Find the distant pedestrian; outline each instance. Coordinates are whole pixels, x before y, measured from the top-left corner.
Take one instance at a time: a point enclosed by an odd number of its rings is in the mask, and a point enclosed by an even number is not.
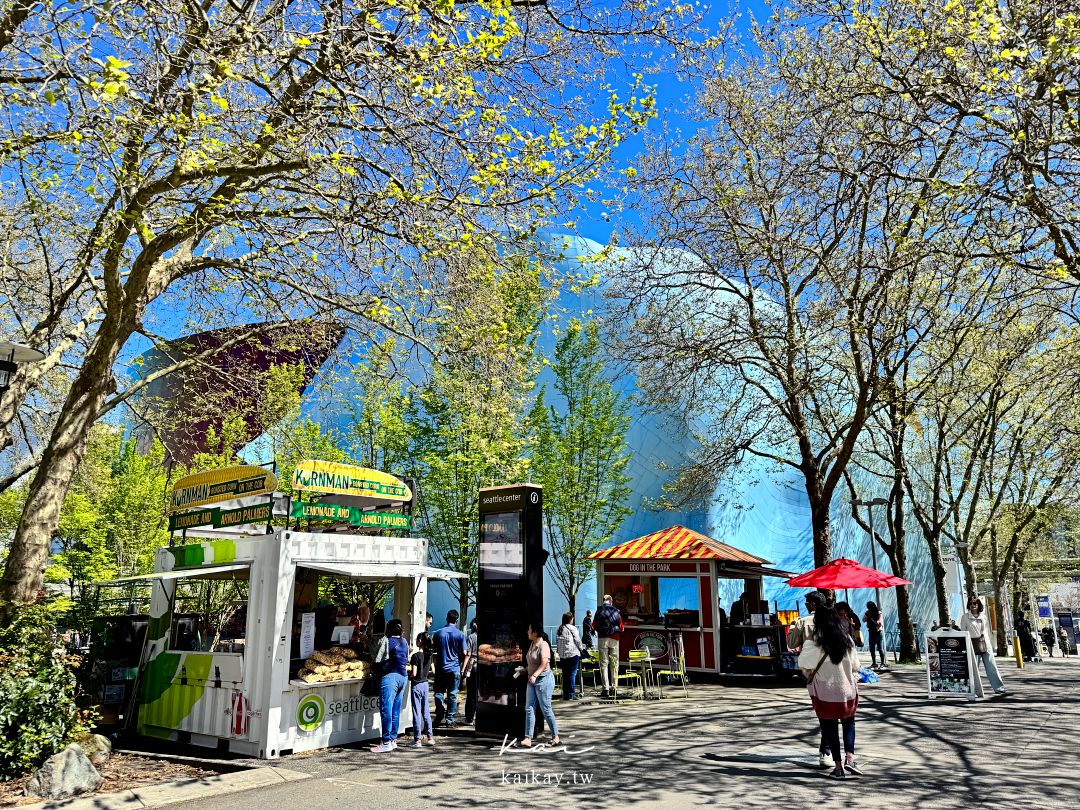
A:
[[[817,609],[826,604],[825,595],[818,591],[813,591],[805,596],[805,605],[810,614],[796,620],[789,629],[788,636],[788,645],[791,650],[798,651],[803,645],[807,639],[811,637],[814,631],[815,614]]]
[[[1067,657],[1071,652],[1071,646],[1069,640],[1069,636],[1068,632],[1064,626],[1058,627],[1058,634],[1059,642],[1063,657]]]
[[[538,711],[547,722],[551,730],[550,744],[557,746],[560,742],[555,715],[552,706],[552,696],[554,689],[554,677],[551,670],[552,653],[549,643],[545,640],[542,623],[535,621],[529,623],[527,633],[531,644],[526,656],[526,666],[528,677],[526,696],[525,736],[519,744],[523,747],[532,747],[532,733],[535,726],[535,715]]]
[[[433,622],[433,615],[429,612],[425,612],[425,634],[431,637],[432,633],[431,629]]]
[[[563,700],[573,700],[577,698],[577,691],[576,686],[579,667],[584,648],[576,627],[572,613],[567,612],[562,615],[562,623],[557,632],[557,649],[559,660],[559,665],[562,671],[563,695]]]
[[[604,594],[603,603],[598,609],[593,624],[597,634],[602,684],[601,698],[615,697],[618,677],[620,636],[623,629],[623,620],[619,609],[614,606],[610,595]]]
[[[400,722],[401,708],[407,686],[407,668],[410,657],[408,643],[402,638],[403,626],[399,619],[391,619],[387,624],[385,637],[381,638],[374,662],[380,666],[381,672],[379,709],[382,729],[381,743],[371,747],[371,751],[377,753],[389,752],[396,748]]]
[[[845,601],[836,602],[836,610],[841,620],[841,624],[845,630],[852,639],[857,649],[863,647],[864,641],[861,630],[861,623],[849,604]]]
[[[474,723],[477,702],[478,670],[477,666],[478,650],[478,621],[474,618],[470,623],[466,641],[468,652],[467,664],[463,672],[466,696],[464,713],[465,717],[464,721],[467,726]]]
[[[1016,635],[1019,640],[1023,660],[1029,662],[1034,660],[1038,655],[1033,636],[1032,628],[1023,610],[1018,610],[1015,625]]]
[[[433,635],[433,650],[435,654],[435,710],[434,727],[445,725],[452,728],[456,721],[462,666],[467,665],[470,657],[467,648],[465,634],[456,626],[459,618],[458,611],[452,609],[447,614],[446,625]]]
[[[581,637],[585,650],[592,649],[594,645],[595,633],[593,626],[593,614],[591,610],[587,610],[583,620]]]
[[[868,600],[863,617],[863,621],[866,626],[873,668],[887,668],[887,662],[883,645],[883,632],[884,628],[883,615],[876,603]],[[877,658],[880,654],[880,666]]]
[[[1042,629],[1041,633],[1044,644],[1046,645],[1049,657],[1054,657],[1054,648],[1056,644],[1056,634],[1051,624]]]
[[[981,660],[991,686],[996,694],[1005,694],[1006,690],[996,664],[992,639],[988,620],[984,616],[982,602],[973,595],[968,602],[968,611],[961,617],[960,629],[967,632],[971,639],[972,649],[977,659]],[[975,676],[976,696],[982,697],[984,693],[981,680],[976,671]]]
[[[857,675],[858,660],[851,637],[844,631],[838,611],[834,608],[819,606],[815,613],[813,634],[803,644],[798,663],[806,678],[808,691],[824,737],[827,741],[834,765],[829,777],[844,779],[848,773],[860,776],[862,772],[855,762],[855,715],[858,703]],[[839,725],[843,727],[843,747],[844,757],[842,761]]]
[[[435,746],[430,709],[428,676],[431,665],[431,637],[426,633],[422,632],[417,635],[409,665],[410,698],[413,717],[413,740],[412,747],[419,748],[426,741],[430,746]]]

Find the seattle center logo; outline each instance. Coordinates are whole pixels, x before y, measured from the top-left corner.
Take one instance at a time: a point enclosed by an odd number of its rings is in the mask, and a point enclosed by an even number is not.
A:
[[[304,731],[312,731],[320,725],[323,719],[325,711],[325,704],[321,697],[314,695],[307,695],[298,702],[296,716],[297,725]]]

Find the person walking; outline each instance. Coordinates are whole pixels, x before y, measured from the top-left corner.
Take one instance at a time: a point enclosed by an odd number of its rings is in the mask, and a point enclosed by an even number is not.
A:
[[[1049,657],[1054,658],[1054,648],[1056,644],[1056,635],[1052,625],[1048,625],[1042,629],[1041,634],[1043,641],[1046,645]]]
[[[413,748],[421,747],[426,738],[428,745],[435,746],[430,709],[428,676],[431,665],[431,640],[427,633],[422,632],[417,635],[409,666],[410,697],[413,719]]]
[[[1069,640],[1069,636],[1068,632],[1064,626],[1059,626],[1058,631],[1058,638],[1063,657],[1068,657],[1071,653],[1071,646]]]
[[[464,714],[464,725],[472,725],[475,718],[478,691],[477,687],[478,675],[477,661],[478,655],[478,621],[474,618],[470,623],[468,633],[466,637],[466,646],[469,653],[466,666],[463,670],[466,696]]]
[[[470,658],[466,643],[466,636],[457,626],[459,616],[458,611],[452,609],[447,613],[445,626],[433,634],[433,650],[436,656],[435,679],[435,710],[434,727],[453,727],[456,720],[462,667],[468,665]]]
[[[380,701],[379,706],[382,732],[381,743],[370,748],[371,752],[380,753],[396,750],[402,703],[407,686],[407,668],[410,656],[408,644],[402,637],[403,625],[399,619],[392,619],[387,624],[385,637],[381,638],[374,662],[379,665],[382,673],[380,684]]]
[[[883,632],[884,628],[883,615],[876,603],[869,600],[866,605],[866,610],[863,615],[863,621],[866,627],[873,669],[888,669],[883,643]],[[880,655],[880,666],[878,662],[878,655]]]
[[[593,626],[597,634],[602,684],[601,698],[615,698],[619,665],[619,638],[624,627],[620,610],[614,606],[610,595],[604,594],[603,603],[597,610]]]
[[[581,637],[585,650],[593,649],[595,633],[593,626],[593,614],[591,610],[587,610],[583,620]]]
[[[577,678],[581,657],[584,652],[584,647],[578,633],[572,612],[565,612],[562,617],[562,623],[557,631],[557,651],[559,659],[559,665],[562,671],[563,689],[563,700],[577,700]]]
[[[526,667],[528,678],[526,694],[525,735],[519,745],[526,748],[532,747],[532,736],[538,712],[543,716],[551,730],[550,745],[560,744],[556,720],[552,706],[552,696],[554,689],[554,677],[551,670],[551,649],[549,644],[544,638],[542,622],[533,621],[528,624],[527,632],[530,643],[530,647],[526,655]]]
[[[977,597],[973,596],[968,601],[968,610],[961,618],[960,629],[968,633],[971,639],[972,649],[977,659],[981,660],[991,686],[996,694],[1005,694],[1006,690],[996,664],[989,624],[983,612],[983,605]],[[979,698],[984,696],[982,681],[976,672],[972,674],[975,678],[976,694]]]
[[[855,760],[855,716],[858,704],[857,674],[858,662],[853,641],[844,629],[838,611],[831,607],[819,606],[815,613],[813,634],[804,641],[797,663],[807,680],[807,689],[823,735],[827,741],[834,765],[829,777],[843,779],[849,774],[860,776],[862,772]],[[843,761],[841,755],[840,725],[843,729]]]
[[[1023,661],[1032,662],[1037,656],[1037,652],[1032,632],[1032,627],[1023,610],[1018,610],[1015,623],[1016,636],[1019,639]]]
[[[815,629],[815,616],[818,609],[826,606],[828,602],[826,594],[819,591],[813,591],[805,596],[805,602],[809,615],[796,620],[788,630],[788,646],[792,651],[800,652],[806,641],[812,637]],[[823,729],[819,745],[819,755],[818,768],[827,769],[831,760],[831,751],[826,733]]]

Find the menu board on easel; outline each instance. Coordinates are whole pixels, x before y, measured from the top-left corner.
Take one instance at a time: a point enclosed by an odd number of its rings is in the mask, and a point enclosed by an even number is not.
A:
[[[929,697],[961,697],[975,700],[977,671],[968,633],[962,631],[942,629],[928,633],[926,640],[927,648],[926,653]]]

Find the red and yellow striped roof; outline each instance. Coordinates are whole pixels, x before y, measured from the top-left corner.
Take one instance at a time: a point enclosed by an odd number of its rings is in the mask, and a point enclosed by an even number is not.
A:
[[[769,564],[768,560],[763,559],[684,527],[676,525],[591,554],[591,559],[646,559],[663,560],[686,559],[711,559],[754,564]]]

